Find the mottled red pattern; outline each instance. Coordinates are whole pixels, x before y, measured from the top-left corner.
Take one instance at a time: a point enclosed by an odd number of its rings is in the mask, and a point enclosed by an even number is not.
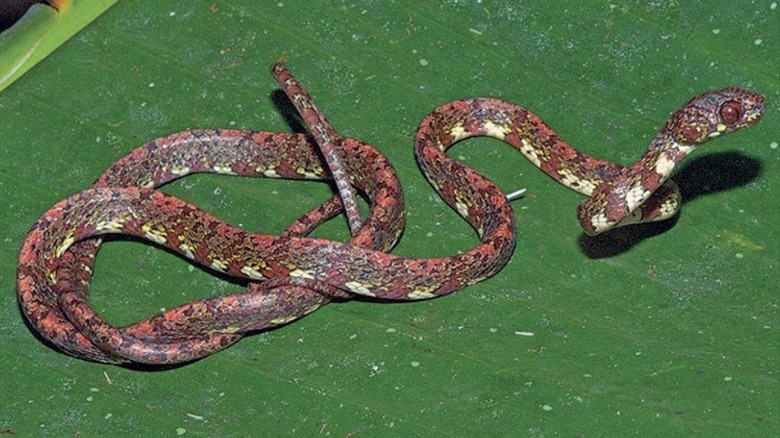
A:
[[[342,200],[337,198],[310,211],[279,237],[253,234],[227,224],[189,203],[153,189],[189,173],[220,171],[255,177],[331,179],[312,136],[231,130],[189,130],[152,141],[112,165],[93,186],[54,205],[33,226],[20,251],[18,275],[19,303],[32,328],[52,345],[76,357],[110,363],[174,364],[198,359],[233,344],[245,334],[290,322],[335,299],[348,299],[358,293],[384,300],[424,299],[450,293],[494,275],[506,265],[515,245],[515,218],[507,199],[493,183],[463,164],[446,156],[445,151],[458,140],[479,135],[494,135],[533,157],[547,174],[571,188],[595,196],[580,207],[580,218],[587,232],[594,213],[619,221],[629,214],[621,197],[636,182],[651,193],[661,186],[649,203],[679,198],[675,185],[661,185],[669,175],[657,175],[656,163],[662,157],[675,163],[686,155],[671,140],[704,142],[713,129],[726,133],[758,121],[764,104],[760,96],[734,88],[707,93],[692,100],[672,117],[641,161],[630,169],[584,155],[566,144],[536,116],[521,107],[497,100],[480,98],[448,103],[435,110],[419,124],[414,149],[421,169],[439,194],[479,232],[480,244],[459,255],[430,259],[416,259],[388,254],[404,228],[404,202],[396,173],[384,157],[371,146],[337,135],[291,75],[277,64],[273,72],[293,100],[319,142],[328,143],[338,171],[369,199],[370,210],[363,225],[357,228],[349,244],[303,237],[320,223],[340,213]],[[91,274],[102,234],[119,233],[155,240],[207,267],[250,280],[247,292],[190,302],[124,328],[113,327],[96,314],[88,302]]]

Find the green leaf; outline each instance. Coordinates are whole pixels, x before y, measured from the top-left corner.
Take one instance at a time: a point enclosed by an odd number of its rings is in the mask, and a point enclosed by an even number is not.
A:
[[[720,2],[551,2],[523,5],[501,1],[386,2],[194,1],[184,2],[120,2],[0,94],[0,194],[5,205],[0,214],[1,333],[0,428],[21,436],[190,435],[545,436],[621,436],[632,435],[771,436],[778,428],[780,342],[777,287],[780,238],[776,221],[780,186],[777,103],[780,99],[780,24],[776,3],[731,4],[727,11]],[[13,293],[18,250],[31,223],[55,202],[88,186],[108,165],[150,139],[187,128],[226,127],[288,132],[290,128],[271,99],[277,88],[267,68],[281,58],[304,83],[339,132],[375,145],[392,160],[403,182],[408,205],[408,227],[395,253],[418,257],[443,256],[467,249],[478,241],[472,230],[438,198],[419,173],[412,152],[413,133],[425,114],[447,101],[472,96],[492,96],[527,106],[583,152],[625,164],[633,163],[673,110],[701,91],[735,84],[765,93],[769,109],[760,125],[708,144],[685,163],[677,176],[687,203],[674,223],[629,229],[596,239],[583,238],[573,211],[582,198],[551,181],[510,148],[494,140],[469,140],[450,153],[489,176],[508,192],[526,186],[529,195],[513,203],[519,226],[518,247],[509,265],[494,278],[444,298],[410,304],[334,303],[287,327],[246,338],[230,349],[188,366],[155,373],[89,363],[60,354],[40,342],[24,324]],[[99,312],[115,324],[125,324],[195,298],[240,290],[159,249],[138,243],[118,241],[104,245],[96,264],[93,304]],[[194,175],[165,188],[228,221],[258,232],[277,233],[302,213],[332,195],[325,184]],[[345,221],[336,219],[315,232],[318,237],[346,240]]]
[[[100,0],[94,1],[75,0],[67,2],[63,1],[58,11],[51,7],[40,4],[34,4],[24,17],[10,29],[0,34],[0,92],[4,89],[79,31],[116,2],[116,0]]]

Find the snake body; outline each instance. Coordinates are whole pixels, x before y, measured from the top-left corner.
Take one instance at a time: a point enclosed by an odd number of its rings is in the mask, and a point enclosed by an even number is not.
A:
[[[587,234],[594,234],[629,223],[662,219],[674,215],[679,207],[679,190],[667,180],[680,160],[705,141],[758,122],[763,112],[763,96],[734,87],[703,93],[680,108],[658,134],[643,157],[633,167],[625,167],[582,154],[561,140],[540,118],[522,107],[495,99],[479,98],[451,102],[434,110],[419,125],[415,140],[415,152],[420,168],[438,194],[476,229],[480,242],[471,250],[449,257],[419,259],[388,254],[403,229],[403,200],[396,174],[385,158],[370,146],[329,132],[348,179],[369,199],[370,211],[364,224],[357,223],[352,241],[345,243],[303,237],[308,231],[343,208],[334,200],[305,215],[281,236],[257,235],[229,225],[193,205],[153,188],[194,171],[269,177],[327,179],[331,174],[323,168],[313,138],[304,135],[225,130],[186,131],[149,142],[116,163],[90,188],[58,202],[34,224],[21,249],[18,272],[19,302],[31,326],[47,341],[71,355],[101,362],[163,364],[188,362],[227,347],[244,334],[293,321],[329,301],[358,295],[385,300],[420,300],[448,294],[494,275],[508,263],[516,241],[514,213],[502,191],[478,172],[446,155],[447,149],[459,141],[476,136],[491,136],[512,145],[543,171],[567,187],[591,197],[578,208],[578,216]],[[116,328],[98,316],[88,303],[89,283],[100,236],[117,233],[136,236],[168,248],[211,269],[250,281],[247,292],[196,301],[164,312],[128,327]]]
[[[242,338],[230,328],[241,324],[246,331],[279,325],[306,314],[327,302],[330,296],[294,285],[275,289],[273,295],[261,286],[265,283],[251,282],[246,293],[193,302],[167,311],[134,325],[119,329],[102,320],[89,306],[88,297],[94,260],[101,241],[95,239],[76,242],[72,227],[79,227],[65,209],[54,207],[41,217],[31,230],[21,251],[18,272],[18,288],[21,307],[31,324],[42,337],[60,349],[75,356],[102,362],[175,363],[196,359],[226,347]],[[149,142],[112,165],[92,187],[155,187],[189,174],[205,172],[248,176],[299,179],[327,178],[312,138],[299,134],[283,134],[229,130],[193,130],[178,133]],[[372,209],[364,225],[350,241],[356,245],[387,250],[394,245],[404,226],[404,203],[397,176],[385,157],[369,146],[351,139],[344,139],[341,146],[351,167],[353,180],[372,200]],[[300,218],[283,236],[300,236],[339,210],[331,203]],[[215,253],[190,250],[207,265],[220,266]],[[49,247],[54,241],[74,243],[58,254]],[[70,227],[65,235],[55,237],[58,228],[69,222]],[[147,236],[159,242],[161,236],[149,232]],[[85,199],[88,208],[95,203]],[[200,326],[208,326],[209,330],[200,330]]]

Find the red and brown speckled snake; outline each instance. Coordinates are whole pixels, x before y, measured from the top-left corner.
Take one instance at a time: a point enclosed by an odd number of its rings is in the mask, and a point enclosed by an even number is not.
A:
[[[669,218],[679,210],[679,190],[668,179],[677,163],[701,143],[755,123],[763,116],[763,96],[734,87],[707,92],[686,103],[669,119],[638,163],[629,168],[591,157],[572,149],[535,115],[522,107],[495,99],[478,98],[447,103],[430,113],[417,128],[415,153],[422,172],[442,198],[474,227],[481,241],[471,250],[450,257],[419,259],[388,254],[404,227],[404,204],[397,176],[385,157],[367,144],[338,136],[287,70],[277,64],[272,71],[287,92],[319,141],[335,148],[335,168],[367,197],[371,209],[364,224],[349,219],[355,233],[348,244],[304,237],[315,226],[342,211],[336,199],[306,214],[281,236],[257,235],[229,225],[190,204],[153,188],[185,175],[200,172],[269,177],[325,179],[336,173],[323,164],[313,138],[305,135],[226,130],[189,130],[152,141],[112,165],[93,186],[54,205],[34,224],[20,251],[18,274],[19,305],[33,329],[54,346],[76,357],[111,363],[174,364],[201,358],[234,343],[244,334],[293,321],[333,299],[359,295],[385,300],[420,300],[447,294],[488,278],[503,268],[512,254],[516,238],[514,214],[503,192],[487,179],[444,153],[453,143],[475,136],[491,136],[512,145],[544,172],[567,187],[590,196],[578,209],[578,217],[587,234],[596,234],[616,226]],[[119,329],[103,320],[89,305],[88,298],[92,270],[101,235],[117,233],[136,236],[168,248],[215,271],[249,280],[247,292],[191,302]]]

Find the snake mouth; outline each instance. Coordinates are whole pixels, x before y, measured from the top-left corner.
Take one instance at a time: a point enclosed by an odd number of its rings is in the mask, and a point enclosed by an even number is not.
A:
[[[751,108],[748,109],[746,119],[748,123],[755,123],[759,121],[763,116],[764,111],[765,107],[765,99],[763,95],[754,92],[754,103]]]
[[[765,98],[760,94],[754,92],[744,91],[746,95],[741,102],[736,103],[742,106],[742,115],[728,130],[728,132],[732,132],[750,126],[759,122],[763,116],[765,105]],[[721,111],[724,109],[721,106]]]
[[[765,106],[763,102],[763,97],[761,102],[757,103],[752,109],[749,113],[746,118],[747,119],[747,123],[751,124],[760,121],[763,116]]]

